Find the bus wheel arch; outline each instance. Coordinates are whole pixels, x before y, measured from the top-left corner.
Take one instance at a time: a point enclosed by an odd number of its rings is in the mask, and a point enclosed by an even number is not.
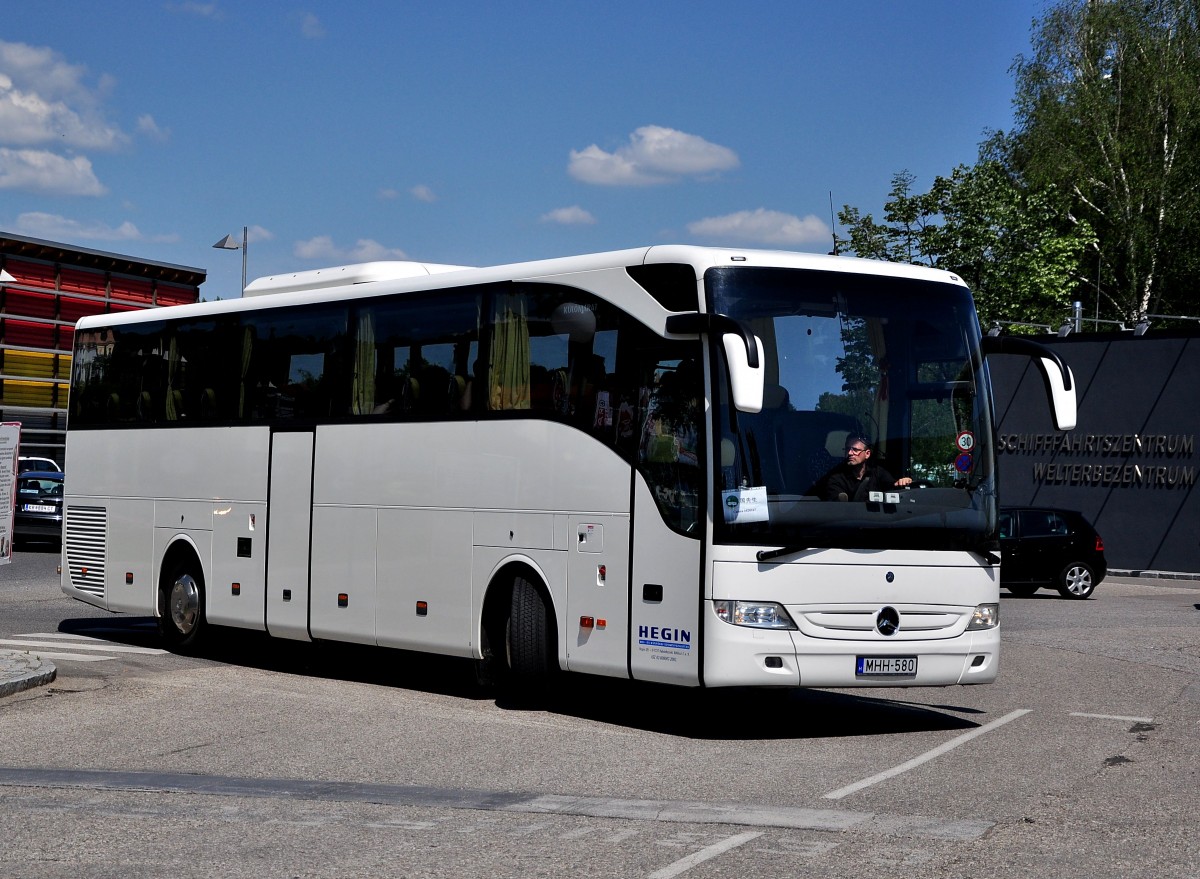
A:
[[[542,575],[529,564],[514,562],[500,567],[491,579],[482,609],[481,632],[481,679],[498,686],[508,694],[528,697],[545,689],[554,675],[559,671],[557,618],[550,592]]]
[[[206,623],[206,597],[204,572],[195,546],[188,540],[181,538],[172,542],[164,555],[160,570],[157,600],[157,623],[160,635],[170,650],[183,653],[192,652],[201,639]]]

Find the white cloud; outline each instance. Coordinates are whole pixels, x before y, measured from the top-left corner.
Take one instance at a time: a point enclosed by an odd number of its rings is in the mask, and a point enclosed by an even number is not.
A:
[[[299,12],[301,34],[305,37],[311,39],[318,39],[324,37],[326,33],[325,29],[319,19],[315,14],[308,12]]]
[[[27,212],[19,215],[16,222],[18,230],[23,234],[55,240],[136,241],[174,242],[179,240],[179,235],[146,236],[132,223],[127,221],[115,227],[99,222],[82,223],[59,215],[37,212]]]
[[[423,184],[412,186],[407,193],[414,199],[426,203],[432,203],[438,200],[436,193],[428,186]],[[394,200],[400,197],[401,191],[393,187],[385,187],[378,190],[377,195],[380,200]]]
[[[742,211],[718,217],[707,218],[688,224],[687,229],[693,235],[709,238],[721,238],[762,244],[792,246],[810,244],[827,239],[832,241],[830,228],[820,218],[811,214],[801,218],[791,214],[760,208],[754,211]]]
[[[389,248],[371,239],[360,239],[351,247],[342,247],[335,244],[330,236],[318,236],[306,241],[301,241],[294,244],[293,253],[298,259],[319,260],[335,263],[343,263],[366,262],[380,260],[405,260],[409,257],[399,248]]]
[[[621,155],[619,150],[616,154],[606,153],[594,144],[581,151],[571,151],[568,172],[572,177],[582,182],[600,185],[648,185],[672,182],[670,178],[650,174],[639,168],[635,162]]]
[[[427,203],[432,203],[437,200],[437,196],[429,186],[423,184],[419,184],[410,189],[410,193],[415,200]]]
[[[60,54],[47,47],[38,47],[0,40],[0,70],[19,88],[33,88],[53,99],[66,98],[76,100],[92,92],[81,83],[86,69],[82,66],[67,64]]]
[[[17,189],[59,195],[94,196],[104,195],[107,191],[94,174],[91,163],[86,157],[80,156],[70,159],[42,150],[12,150],[0,147],[0,189]]]
[[[306,259],[320,259],[331,260],[336,259],[336,249],[330,236],[319,236],[305,241],[296,242],[293,249],[293,253],[297,258]]]
[[[86,67],[69,63],[53,49],[0,40],[0,189],[16,189],[57,195],[98,196],[108,192],[96,176],[90,158],[75,151],[113,151],[127,146],[131,137],[106,118],[104,107],[115,82],[106,75],[87,82]],[[155,138],[167,137],[147,114],[138,119],[139,129]]]
[[[593,144],[580,151],[571,150],[568,173],[581,182],[599,185],[650,185],[674,182],[684,177],[703,178],[738,167],[740,163],[737,154],[729,148],[711,143],[700,137],[660,126],[644,126],[631,133],[629,144],[610,153]]]
[[[104,77],[94,89],[84,84],[85,67],[69,64],[57,53],[49,49],[0,41],[0,143],[12,146],[31,146],[51,143],[71,148],[113,150],[128,143],[128,136],[104,119],[101,106],[112,83]]]
[[[257,242],[273,240],[275,236],[267,229],[259,225],[249,225],[247,232],[247,237],[249,242]]]
[[[179,3],[166,3],[166,9],[181,12],[205,18],[210,18],[216,20],[222,20],[224,15],[215,2],[183,2]]]
[[[273,240],[275,236],[267,229],[259,225],[249,225],[245,231],[246,238],[248,243],[252,243]],[[241,236],[236,230],[230,233],[235,240],[240,241]]]
[[[569,207],[558,208],[540,216],[540,222],[564,225],[588,225],[597,223],[595,218],[591,213],[577,205]]]
[[[165,142],[170,139],[170,130],[160,128],[152,116],[148,114],[143,114],[137,118],[137,126],[139,131],[151,139],[160,142]]]

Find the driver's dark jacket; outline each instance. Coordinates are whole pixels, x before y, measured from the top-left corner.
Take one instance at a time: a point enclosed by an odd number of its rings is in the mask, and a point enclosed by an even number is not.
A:
[[[868,461],[865,466],[863,478],[858,480],[853,473],[856,468],[845,462],[833,468],[825,477],[821,495],[826,500],[840,500],[867,501],[870,491],[889,491],[895,487],[895,480],[885,469]]]

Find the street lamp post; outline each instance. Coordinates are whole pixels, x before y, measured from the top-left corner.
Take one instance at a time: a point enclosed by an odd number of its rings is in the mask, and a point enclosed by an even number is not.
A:
[[[241,243],[239,244],[233,234],[229,234],[212,246],[217,249],[236,250],[240,249],[242,253],[241,291],[243,296],[247,283],[247,257],[248,227],[244,226]]]

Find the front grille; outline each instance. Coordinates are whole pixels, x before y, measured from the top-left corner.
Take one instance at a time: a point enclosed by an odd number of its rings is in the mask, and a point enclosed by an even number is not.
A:
[[[849,609],[841,608],[806,608],[798,614],[798,625],[802,632],[810,637],[853,640],[872,640],[884,638],[875,628],[879,607]],[[934,639],[955,637],[963,632],[971,614],[955,607],[939,611],[922,608],[905,609],[904,605],[896,605],[900,618],[900,627],[896,634],[885,638],[894,641]]]
[[[107,512],[105,508],[68,505],[65,517],[64,547],[71,585],[77,590],[101,599],[105,598],[107,530]]]

